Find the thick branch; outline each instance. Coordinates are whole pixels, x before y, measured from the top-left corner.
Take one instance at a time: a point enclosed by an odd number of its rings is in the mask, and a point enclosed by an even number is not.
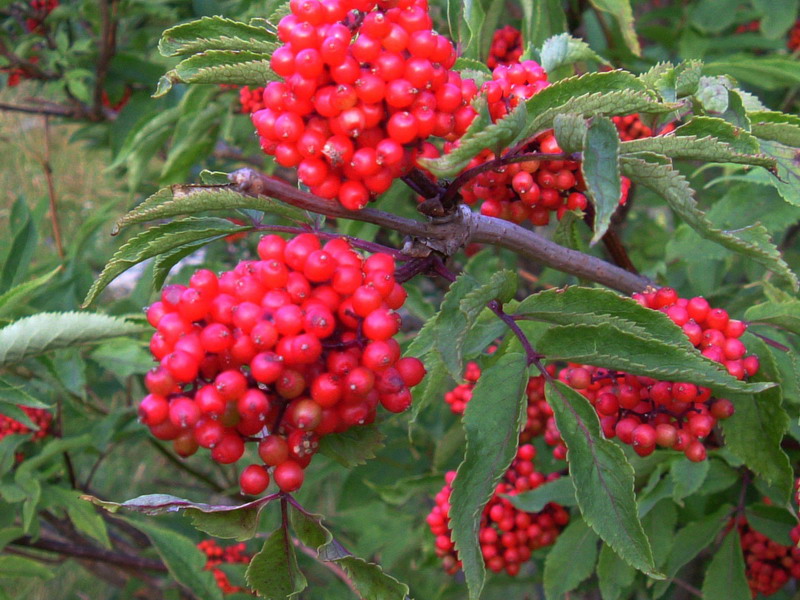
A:
[[[269,196],[303,209],[328,216],[346,218],[375,224],[417,238],[420,243],[411,247],[413,253],[420,251],[420,246],[448,254],[469,242],[486,243],[509,249],[528,259],[569,274],[599,283],[625,293],[639,292],[653,283],[647,278],[624,270],[598,258],[563,247],[531,231],[509,222],[473,213],[465,206],[446,219],[421,222],[369,208],[358,211],[347,210],[334,201],[327,201],[282,182],[277,181],[251,169],[241,169],[230,174],[230,179],[239,190],[245,193]]]

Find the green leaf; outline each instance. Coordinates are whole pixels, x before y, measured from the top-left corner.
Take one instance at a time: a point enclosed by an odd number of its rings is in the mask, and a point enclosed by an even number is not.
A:
[[[697,207],[693,191],[684,177],[670,166],[651,163],[636,158],[622,157],[623,173],[631,178],[635,183],[639,183],[659,194],[681,218],[701,236],[752,259],[772,271],[791,284],[795,290],[800,289],[797,277],[782,258],[778,249],[771,241],[765,228],[758,221],[750,227],[732,231],[724,231],[716,228]]]
[[[715,512],[687,525],[677,532],[664,570],[668,579],[655,585],[652,596],[654,600],[660,597],[668,588],[672,580],[681,568],[693,559],[705,548],[712,543],[718,534],[729,521],[731,508],[729,505],[722,505]]]
[[[227,107],[211,103],[196,113],[186,114],[178,122],[172,144],[163,165],[159,179],[161,184],[183,181],[188,176],[190,168],[203,159],[212,152],[216,141],[221,118],[225,113]]]
[[[663,313],[642,306],[632,298],[626,297],[607,289],[576,286],[571,286],[564,288],[556,288],[536,293],[523,300],[514,311],[515,316],[528,318],[558,325],[585,324],[590,325],[605,323],[624,329],[643,337],[649,336],[686,350],[692,351],[693,347],[681,329]]]
[[[597,9],[612,15],[616,19],[621,31],[623,39],[629,50],[637,56],[641,56],[641,49],[636,31],[634,27],[634,20],[630,0],[590,0],[590,3]]]
[[[559,145],[564,152],[574,153],[583,151],[588,125],[585,119],[579,115],[567,113],[557,115],[554,120],[553,125],[554,132]]]
[[[190,516],[195,527],[215,537],[247,540],[256,535],[260,510],[275,497],[269,496],[238,506],[222,505],[212,505],[194,502],[166,494],[151,494],[142,496],[120,503],[104,501],[90,495],[83,495],[81,498],[112,513],[124,509],[151,516],[183,511]]]
[[[762,392],[756,395],[734,395],[729,396],[735,407],[734,415],[720,422],[725,439],[725,447],[743,461],[754,472],[777,487],[787,503],[792,490],[793,477],[789,459],[781,447],[782,440],[789,427],[789,418],[782,406],[781,389],[777,387]],[[758,354],[760,361],[759,372],[750,379],[761,382],[768,377],[778,379],[778,370],[774,360],[765,343],[751,335],[747,342],[748,348]]]
[[[246,572],[246,578],[248,586],[257,592],[259,596],[271,600],[279,600],[291,598],[302,592],[307,586],[307,581],[298,567],[293,544],[286,528],[280,527],[269,536],[263,545],[262,550],[253,556]]]
[[[674,159],[700,160],[710,162],[745,164],[759,166],[769,169],[775,169],[775,160],[761,154],[744,154],[736,150],[728,144],[712,136],[701,137],[686,135],[677,135],[656,136],[621,143],[621,154],[641,152],[650,152],[658,154],[662,154]]]
[[[678,517],[677,505],[670,499],[666,498],[655,504],[653,510],[642,517],[643,526],[650,541],[655,563],[658,568],[662,568],[666,560],[673,543],[674,532]],[[640,505],[640,517],[642,515]]]
[[[4,555],[0,557],[0,571],[3,577],[34,577],[46,580],[52,579],[55,575],[54,571],[46,565],[29,558],[20,556]]]
[[[570,478],[565,476],[545,483],[535,489],[506,497],[517,508],[524,511],[533,513],[542,511],[548,503],[553,502],[565,506],[576,506],[575,491],[574,485]]]
[[[378,427],[371,425],[352,427],[345,432],[323,436],[320,440],[319,452],[336,461],[344,467],[349,468],[366,463],[366,461],[376,456],[377,451],[383,447],[385,437]]]
[[[45,491],[45,495],[48,501],[53,501],[65,510],[75,528],[79,531],[98,541],[102,546],[108,549],[112,548],[105,522],[92,504],[82,501],[80,491],[54,486],[48,486]]]
[[[208,50],[235,50],[261,52],[271,54],[277,46],[275,35],[264,28],[246,24],[218,16],[212,16],[181,24],[164,31],[158,45],[159,51],[163,56],[191,55]]]
[[[586,523],[583,519],[573,518],[569,524],[559,535],[554,545],[549,551],[545,560],[543,579],[546,600],[554,600],[564,598],[567,593],[573,590],[594,572],[598,554],[598,536]]]
[[[152,287],[154,291],[160,290],[166,281],[171,271],[180,261],[196,252],[210,243],[220,239],[224,239],[225,235],[219,235],[212,238],[203,239],[199,241],[179,246],[156,256],[153,261],[152,278]]]
[[[38,236],[36,224],[23,198],[19,198],[12,207],[10,241],[10,246],[0,273],[0,293],[5,293],[18,283],[24,278],[29,266],[38,242]]]
[[[708,62],[703,69],[707,75],[724,75],[731,76],[742,82],[754,85],[767,90],[778,90],[782,88],[797,85],[800,81],[800,64],[790,56],[773,53],[763,56],[742,53],[727,56],[723,59]]]
[[[623,591],[632,585],[635,579],[636,571],[619,557],[608,545],[604,544],[601,549],[597,565],[597,574],[602,600],[619,600],[623,595]]]
[[[655,567],[651,549],[638,516],[634,491],[634,472],[618,445],[602,437],[598,416],[586,398],[560,382],[547,382],[546,396],[553,411],[559,431],[569,451],[569,469],[575,489],[577,502],[583,516],[590,527],[630,565],[654,578],[663,577]]]
[[[171,529],[162,527],[150,522],[135,520],[134,526],[146,534],[174,579],[187,589],[200,600],[221,600],[222,593],[215,580],[212,572],[204,569],[207,558],[203,552],[198,549],[194,542],[187,537]]]
[[[30,437],[26,435],[8,435],[0,440],[0,477],[4,476],[16,464],[16,449]]]
[[[469,329],[468,316],[460,309],[462,299],[480,284],[468,273],[462,273],[450,286],[442,301],[440,310],[434,318],[428,321],[409,348],[410,354],[418,356],[422,355],[422,343],[430,343],[429,349],[434,349],[453,379],[458,381],[461,377],[462,361],[460,347],[454,347],[453,340],[453,334],[463,336],[467,334]]]
[[[620,140],[617,128],[611,120],[605,117],[596,117],[592,121],[586,134],[583,160],[581,164],[581,170],[587,185],[587,192],[595,207],[594,234],[590,244],[596,244],[605,234],[608,229],[612,215],[619,205],[621,190],[619,159]]]
[[[558,70],[572,65],[577,62],[588,61],[609,64],[593,51],[586,42],[567,33],[563,33],[551,37],[546,40],[539,51],[541,67],[550,75]]]
[[[769,325],[781,329],[800,335],[800,300],[792,299],[782,302],[772,301],[752,306],[745,311],[744,318],[748,323],[756,323]]]
[[[212,240],[224,235],[252,230],[252,226],[239,226],[225,219],[209,217],[203,218],[191,217],[151,227],[133,237],[116,251],[90,289],[84,301],[84,306],[91,304],[105,287],[120,274],[138,263],[183,245],[202,240]]]
[[[737,9],[739,4],[737,0],[702,0],[694,3],[690,13],[690,17],[691,23],[701,31],[709,33],[719,33],[734,23],[737,13]]]
[[[682,456],[673,462],[670,471],[670,476],[673,482],[673,499],[679,503],[682,499],[692,495],[698,491],[703,485],[709,470],[709,461],[693,462]]]
[[[47,273],[31,280],[17,285],[0,295],[0,314],[6,313],[17,305],[22,300],[52,280],[54,276],[63,269],[60,265]]]
[[[475,103],[478,110],[478,114],[459,141],[459,146],[449,153],[437,158],[431,158],[419,159],[420,164],[438,177],[451,177],[457,175],[469,162],[472,158],[487,148],[499,150],[508,147],[514,139],[518,138],[520,132],[524,129],[526,121],[525,103],[521,103],[505,116],[496,122],[492,123],[488,111],[488,106],[485,96],[479,96]]]
[[[11,381],[0,377],[0,401],[12,403],[15,405],[37,408],[49,409],[50,405],[41,401],[33,396],[21,385],[17,385]]]
[[[120,381],[132,375],[143,375],[152,368],[153,364],[152,356],[140,341],[128,338],[110,340],[102,344],[91,353],[91,359],[103,368],[113,374]]]
[[[736,152],[752,155],[760,152],[760,146],[758,140],[750,133],[720,118],[705,116],[695,116],[675,130],[673,135],[664,137],[693,137],[697,138],[712,137],[729,146]],[[685,156],[680,153],[689,151],[676,148],[675,151],[679,153],[675,158],[693,158],[690,153]],[[716,153],[725,148],[709,148],[709,152]],[[712,154],[711,160],[718,161],[717,157]],[[735,162],[727,158],[726,162]],[[666,142],[670,144],[676,144],[676,142]]]
[[[581,325],[553,327],[546,331],[537,343],[537,350],[550,359],[589,364],[668,381],[688,381],[726,393],[762,390],[774,386],[766,383],[744,383],[731,376],[724,367],[703,356],[696,350],[690,351],[663,341],[633,333],[614,324],[601,323],[596,325]]]
[[[739,533],[733,528],[725,537],[709,565],[703,582],[702,591],[704,600],[751,600],[751,594],[745,571],[745,564],[742,552]]]
[[[797,19],[798,7],[798,0],[753,0],[753,7],[758,11],[761,17],[760,28],[761,32],[768,38],[777,39],[784,35],[792,26]]]
[[[15,403],[4,400],[0,400],[0,414],[19,422],[33,431],[37,431],[40,429],[21,408]]]
[[[484,584],[485,568],[478,540],[481,512],[495,490],[496,485],[515,456],[522,419],[524,393],[528,378],[524,356],[518,353],[510,353],[502,356],[490,367],[483,371],[464,414],[463,421],[467,443],[465,455],[454,480],[451,498],[450,523],[454,544],[462,562],[471,600],[479,597]]]
[[[165,95],[175,83],[200,84],[231,84],[243,86],[264,86],[271,81],[281,80],[270,68],[270,54],[247,51],[209,50],[202,53],[193,55],[179,63],[176,67],[160,79],[156,93],[152,97],[159,97]]]
[[[433,489],[440,487],[443,479],[443,473],[435,473],[412,476],[399,479],[390,484],[377,484],[367,480],[363,481],[367,486],[380,496],[381,500],[391,505],[395,506],[402,505],[416,495],[422,493],[428,493]]]
[[[432,403],[440,400],[443,395],[447,390],[450,380],[447,369],[444,364],[438,351],[432,351],[426,355],[425,362],[427,373],[422,382],[412,390],[413,400],[411,411],[411,423],[415,423],[420,413]]]
[[[65,313],[41,313],[20,319],[0,329],[0,367],[4,367],[50,351],[96,342],[115,337],[140,333],[144,329],[139,325],[121,318],[97,313],[77,312]]]
[[[790,114],[766,110],[758,110],[747,113],[751,123],[751,130],[753,134],[760,138],[774,140],[792,146],[800,146],[800,117]]]
[[[777,168],[777,177],[770,178],[769,182],[774,186],[785,201],[794,206],[800,206],[800,167],[797,160],[799,149],[775,141],[761,139],[761,151],[766,155],[776,160]]]

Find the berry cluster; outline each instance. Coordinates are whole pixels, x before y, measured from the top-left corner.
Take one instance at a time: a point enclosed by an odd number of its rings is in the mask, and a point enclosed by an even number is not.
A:
[[[795,526],[791,532],[792,546],[785,546],[769,538],[765,535],[751,528],[745,517],[741,515],[736,522],[741,538],[741,543],[746,566],[746,576],[754,599],[759,594],[766,596],[774,594],[781,590],[790,579],[800,579],[800,549],[798,545],[800,541],[800,525]]]
[[[25,29],[29,32],[36,33],[40,32],[46,18],[55,8],[59,6],[59,0],[31,0],[30,5],[32,16],[25,19]]]
[[[650,455],[657,446],[683,451],[691,461],[703,461],[706,457],[706,447],[702,440],[710,434],[718,420],[730,417],[735,409],[729,400],[712,398],[710,389],[687,382],[669,382],[583,365],[571,365],[559,372],[559,378],[585,396],[595,406],[606,438],[618,437],[623,443],[632,444],[635,451],[642,456]],[[759,367],[758,357],[746,354],[746,346],[738,339],[747,328],[743,322],[731,319],[724,309],[712,308],[704,298],[683,299],[671,288],[662,288],[657,291],[633,295],[642,306],[664,312],[672,321],[681,327],[691,343],[710,359],[723,364],[731,375],[739,379],[755,374]]]
[[[315,194],[326,199],[337,199],[346,209],[361,209],[375,196],[386,191],[394,179],[408,173],[423,148],[423,141],[431,135],[453,140],[463,133],[476,114],[468,102],[476,93],[473,80],[462,81],[458,73],[449,70],[457,57],[451,41],[433,31],[426,0],[354,0],[291,0],[290,13],[278,24],[278,36],[284,44],[273,53],[270,66],[284,81],[267,84],[262,99],[267,107],[251,115],[264,151],[285,167],[297,167],[298,179]]]
[[[240,113],[249,115],[267,107],[264,101],[264,87],[259,87],[252,89],[247,86],[239,88]]]
[[[51,413],[44,409],[40,409],[23,406],[18,406],[30,419],[38,428],[38,430],[32,430],[27,426],[20,422],[10,417],[0,414],[0,440],[9,435],[24,434],[32,433],[32,440],[39,440],[45,437],[48,433],[52,418]]]
[[[218,586],[224,594],[242,593],[247,594],[252,593],[246,588],[239,586],[232,585],[226,573],[222,569],[218,568],[220,564],[249,564],[252,557],[245,552],[246,548],[245,543],[239,543],[224,547],[220,546],[215,540],[208,539],[200,542],[197,547],[207,556],[207,560],[204,570],[211,570]]]
[[[219,277],[207,269],[192,274],[189,286],[169,285],[147,312],[148,321],[157,329],[149,346],[160,365],[146,375],[145,384],[150,393],[140,402],[139,416],[158,439],[173,440],[176,453],[187,457],[201,447],[210,449],[212,459],[226,465],[242,458],[246,442],[256,441],[262,464],[252,464],[243,470],[240,479],[243,493],[260,495],[270,483],[267,467],[274,467],[273,478],[282,491],[294,491],[303,484],[304,470],[317,450],[320,437],[374,421],[378,403],[391,412],[402,412],[412,403],[409,388],[421,382],[426,370],[417,358],[400,358],[400,346],[393,338],[402,325],[396,310],[402,306],[407,294],[394,277],[395,259],[379,252],[364,260],[344,239],[334,239],[322,245],[317,235],[305,232],[288,241],[276,235],[263,236],[258,245],[259,261],[244,261]]]
[[[560,505],[550,502],[541,512],[529,513],[516,508],[504,495],[513,495],[522,489],[531,489],[559,477],[557,473],[546,476],[537,471],[533,462],[536,452],[534,445],[527,444],[520,446],[512,464],[496,488],[495,492],[483,510],[478,537],[486,567],[495,572],[506,571],[510,576],[518,575],[521,564],[529,560],[533,551],[553,544],[563,528],[569,521],[569,513]],[[449,501],[456,472],[451,471],[446,474],[446,484],[435,497],[435,504],[426,520],[435,538],[435,552],[442,560],[445,571],[453,575],[461,566],[448,525]],[[526,481],[526,486],[518,486],[518,481]]]
[[[523,51],[523,44],[521,32],[512,26],[508,25],[494,32],[487,62],[488,68],[493,69],[499,65],[510,65],[518,63]]]
[[[527,400],[527,420],[520,434],[520,443],[527,443],[537,437],[543,436],[546,443],[553,448],[553,456],[558,460],[566,460],[566,448],[557,428],[552,410],[544,396],[545,378],[541,376],[530,377],[526,388]],[[475,385],[482,374],[479,365],[474,362],[468,362],[464,375],[465,383],[460,384],[445,394],[444,398],[453,413],[463,415],[467,403],[471,400]],[[555,374],[555,366],[547,366],[551,376]]]
[[[652,129],[643,122],[638,114],[611,117],[616,126],[621,141],[628,141],[651,137],[657,134]],[[674,130],[674,124],[668,123],[658,131],[657,135],[662,135]]]
[[[734,33],[739,34],[751,32],[758,32],[760,29],[761,21],[756,19],[746,23],[738,25]]]

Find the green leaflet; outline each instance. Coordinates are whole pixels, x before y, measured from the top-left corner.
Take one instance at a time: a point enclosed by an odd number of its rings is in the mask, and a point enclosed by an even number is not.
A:
[[[742,552],[739,533],[735,528],[728,532],[711,561],[707,569],[702,588],[703,598],[707,600],[748,600],[752,597],[745,572],[745,564]]]
[[[594,572],[598,554],[598,536],[586,523],[583,519],[573,518],[567,527],[559,535],[554,545],[548,552],[545,560],[543,578],[546,600],[558,600],[565,597],[565,594],[573,590]]]
[[[789,331],[800,336],[800,300],[794,299],[790,299],[782,302],[772,301],[752,306],[746,310],[744,317],[748,322],[765,324]]]
[[[650,152],[664,155],[674,159],[704,160],[709,162],[732,163],[760,166],[769,169],[775,168],[775,160],[761,154],[746,154],[738,151],[728,144],[711,135],[699,137],[695,135],[671,135],[645,138],[621,143],[620,150],[622,155],[640,152]]]
[[[248,586],[257,592],[259,596],[271,600],[282,600],[291,598],[302,592],[307,586],[307,581],[298,566],[293,543],[289,537],[287,528],[279,526],[267,539],[262,548],[251,560],[246,572],[246,578]]]
[[[595,207],[594,234],[590,243],[595,244],[604,236],[608,229],[612,215],[618,207],[621,194],[621,185],[619,161],[620,140],[616,127],[608,117],[595,117],[591,122],[585,136],[583,161],[581,163],[581,170],[587,186],[587,192]]]
[[[616,19],[621,31],[624,40],[629,50],[637,56],[641,55],[641,49],[637,34],[634,28],[634,20],[630,0],[590,0],[591,4],[597,9],[610,14]]]
[[[569,467],[579,508],[586,522],[615,552],[629,564],[653,578],[659,579],[663,577],[656,569],[650,545],[638,516],[634,488],[634,472],[618,445],[603,438],[596,412],[584,397],[561,382],[547,382],[546,395],[554,414],[559,431],[569,450]]]
[[[378,427],[373,425],[353,427],[344,432],[323,436],[320,441],[319,452],[335,460],[346,468],[351,468],[358,465],[365,464],[367,460],[375,457],[378,450],[383,447],[385,437]]]
[[[571,67],[575,62],[590,61],[605,64],[609,64],[593,51],[586,42],[567,33],[563,33],[546,39],[539,52],[540,62],[545,71],[551,76],[555,72],[562,70],[566,67]]]
[[[152,97],[159,97],[165,95],[175,83],[200,84],[226,84],[263,86],[272,81],[281,80],[270,68],[270,54],[249,51],[209,50],[185,59],[160,79],[157,89]]]
[[[277,46],[276,36],[266,29],[218,16],[212,16],[181,24],[164,31],[158,45],[159,51],[163,56],[191,55],[208,50],[234,50],[272,53]]]
[[[479,598],[484,584],[485,568],[478,540],[481,512],[495,490],[495,486],[513,459],[516,452],[524,405],[523,399],[528,376],[524,355],[517,353],[502,355],[492,366],[484,370],[473,392],[472,399],[467,406],[463,419],[467,442],[465,457],[458,469],[451,496],[450,524],[454,543],[461,559],[471,599]]]

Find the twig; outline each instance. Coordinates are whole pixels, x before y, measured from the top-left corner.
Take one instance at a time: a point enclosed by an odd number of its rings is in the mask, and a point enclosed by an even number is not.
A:
[[[57,541],[46,538],[39,538],[35,540],[28,536],[13,540],[12,545],[38,549],[72,557],[88,559],[134,569],[142,569],[164,572],[168,570],[160,560],[128,555],[109,550]]]
[[[672,582],[690,593],[695,596],[702,599],[703,595],[701,591],[695,587],[688,583],[676,578],[672,578]]]
[[[535,351],[527,337],[512,316],[503,311],[501,303],[497,299],[488,303],[488,308],[498,316],[509,328],[513,332],[520,342],[526,355],[527,366],[530,366],[545,357]]]
[[[4,111],[19,112],[30,114],[69,117],[76,117],[77,115],[75,110],[66,107],[58,108],[52,106],[48,108],[42,107],[35,107],[23,106],[1,102],[0,103],[0,110]]]
[[[102,100],[105,82],[110,62],[116,50],[116,39],[117,25],[116,16],[118,4],[118,0],[100,0],[99,5],[101,20],[100,44],[101,48],[97,63],[92,112],[94,117],[99,120],[104,119]]]
[[[215,491],[218,492],[223,492],[225,487],[216,482],[214,479],[182,462],[165,449],[154,439],[148,439],[151,445],[174,465],[189,474],[205,483]]]
[[[628,272],[601,259],[563,247],[531,231],[509,222],[473,213],[465,207],[444,219],[421,222],[370,208],[354,211],[347,210],[337,203],[324,200],[287,184],[270,178],[247,167],[231,173],[229,177],[235,188],[244,193],[269,196],[300,208],[331,217],[343,218],[372,223],[417,238],[420,254],[408,254],[412,256],[425,256],[433,250],[448,255],[470,242],[485,243],[509,249],[526,258],[572,275],[602,284],[625,293],[639,292],[653,284],[648,278]]]
[[[49,116],[43,116],[44,136],[44,157],[42,164],[45,176],[48,192],[50,211],[51,224],[57,251],[60,258],[64,259],[64,252],[60,224],[58,216],[57,203],[51,163],[51,140],[49,122]]]

